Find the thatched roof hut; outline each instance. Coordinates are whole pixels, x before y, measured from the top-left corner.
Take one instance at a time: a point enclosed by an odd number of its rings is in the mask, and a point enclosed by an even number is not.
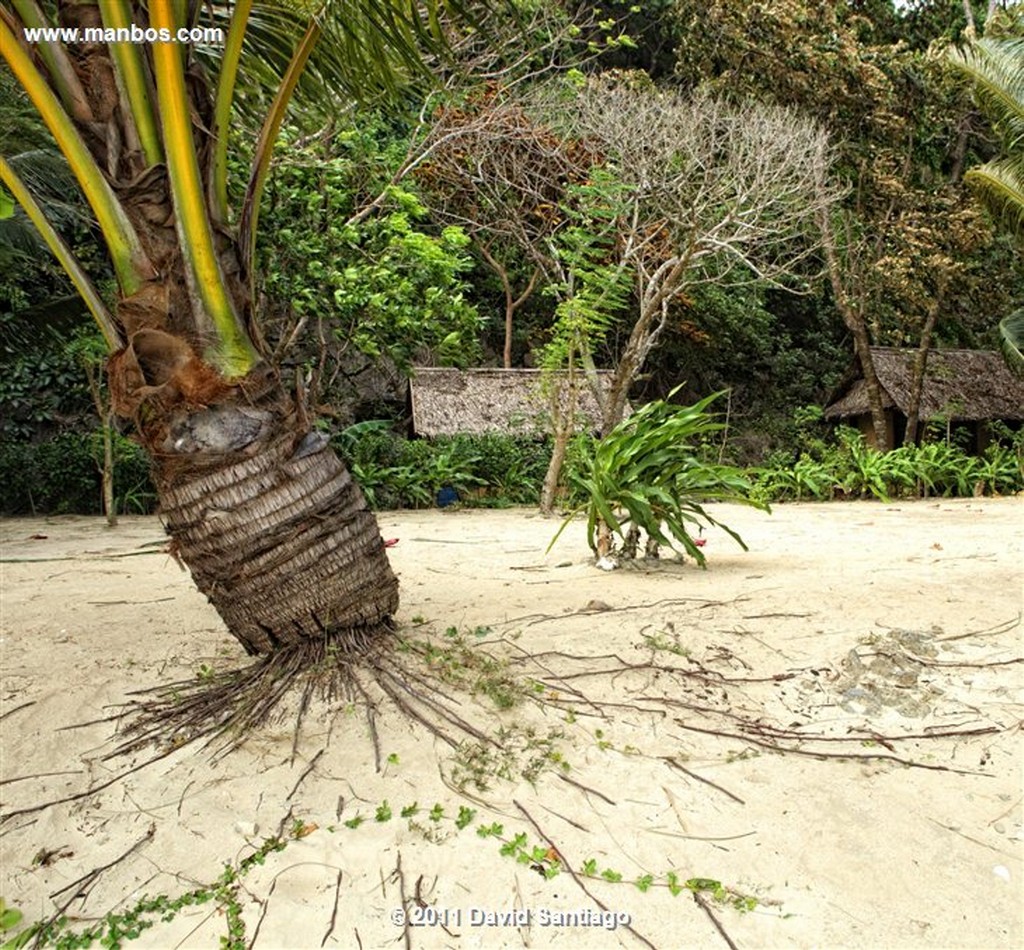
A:
[[[426,437],[467,433],[499,432],[512,435],[533,435],[550,431],[550,397],[545,397],[542,371],[531,369],[484,369],[416,368],[409,384],[413,434]],[[596,400],[583,378],[578,376],[577,407],[578,427],[599,430],[601,415]],[[612,373],[599,370],[601,385],[606,389],[610,386]],[[562,376],[559,397],[565,406],[567,398],[566,377]]]
[[[1024,382],[1010,371],[1001,355],[996,351],[934,350],[929,352],[919,414],[922,422],[937,420],[981,424],[997,420],[1008,422],[1024,422]],[[889,418],[890,433],[898,432],[905,423],[909,406],[916,350],[873,346],[871,354],[882,390],[883,404]],[[858,368],[841,386],[836,398],[825,410],[825,419],[851,421],[870,433],[870,409],[865,382]]]

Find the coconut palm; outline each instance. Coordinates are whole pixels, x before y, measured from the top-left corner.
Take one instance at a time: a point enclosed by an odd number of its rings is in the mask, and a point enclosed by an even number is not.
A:
[[[1004,39],[982,38],[961,49],[951,51],[950,57],[955,66],[972,80],[976,96],[981,106],[989,114],[1002,141],[1002,152],[999,157],[966,171],[965,176],[997,223],[1008,231],[1020,242],[1024,243],[1024,39],[1014,38]],[[1024,310],[1019,310],[1002,320],[999,326],[1007,361],[1020,372],[1024,372]]]
[[[357,647],[371,640],[398,608],[397,587],[376,522],[359,489],[309,417],[300,382],[284,378],[270,360],[253,291],[253,257],[261,196],[277,135],[287,111],[305,87],[338,97],[396,87],[425,63],[420,51],[442,40],[442,17],[471,14],[461,0],[214,0],[0,0],[0,50],[14,78],[32,102],[80,186],[105,240],[119,290],[110,307],[71,254],[8,155],[0,155],[0,181],[31,219],[81,292],[110,349],[109,382],[116,411],[132,421],[149,452],[173,549],[249,654],[266,654],[333,635]],[[242,114],[261,119],[240,204],[228,206],[229,134]],[[119,36],[171,38],[202,24],[223,28],[223,42],[215,50],[184,42],[106,42]],[[100,31],[93,36],[30,32],[53,27]]]

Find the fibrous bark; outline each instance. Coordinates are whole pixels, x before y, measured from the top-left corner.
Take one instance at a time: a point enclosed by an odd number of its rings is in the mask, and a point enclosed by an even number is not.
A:
[[[231,631],[251,654],[265,653],[313,638],[336,638],[343,649],[348,638],[362,643],[365,633],[382,629],[398,608],[398,585],[375,521],[359,488],[322,435],[311,431],[302,437],[284,435],[261,445],[255,454],[223,463],[183,466],[181,456],[165,457],[156,467],[163,517],[180,557],[188,565],[198,588],[209,598]]]

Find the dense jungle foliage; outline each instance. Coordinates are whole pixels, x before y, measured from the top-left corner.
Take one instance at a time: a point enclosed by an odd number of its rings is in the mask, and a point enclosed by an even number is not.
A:
[[[1024,272],[1015,238],[995,226],[964,180],[964,172],[999,153],[999,134],[946,52],[974,36],[1021,37],[1024,19],[1016,3],[864,0],[699,0],[569,5],[519,1],[520,17],[484,46],[459,33],[432,86],[411,82],[398,98],[362,104],[283,133],[264,199],[257,253],[260,295],[273,306],[267,332],[283,368],[305,382],[322,423],[376,507],[430,507],[449,487],[463,504],[535,504],[551,452],[550,439],[463,436],[430,442],[407,439],[405,380],[414,365],[619,366],[643,308],[643,277],[671,259],[677,241],[722,240],[726,252],[701,258],[657,299],[657,327],[627,393],[635,407],[678,390],[681,403],[727,390],[727,425],[698,451],[746,468],[760,500],[1013,492],[1022,489],[1020,433],[1001,429],[982,456],[970,453],[964,435],[937,423],[916,443],[881,456],[850,430],[831,430],[820,412],[854,361],[850,319],[861,319],[874,346],[995,348],[997,323],[1024,298]],[[21,214],[0,207],[0,508],[6,513],[99,511],[103,456],[100,415],[107,398],[89,322],[69,283]],[[684,194],[668,179],[634,204],[623,145],[586,115],[559,120],[590,95],[607,110],[666,91],[734,109],[714,121],[772,114],[778,122],[823,129],[829,140],[827,216],[835,237],[835,261],[807,229],[785,234],[785,256],[765,262],[717,232],[674,235],[672,200],[721,202],[707,182]],[[101,288],[112,281],[87,210],[54,162],[52,144],[8,74],[0,70],[0,152],[18,156],[22,175],[42,184],[51,215]],[[130,439],[114,433],[115,501],[121,512],[147,512],[154,503],[143,453]],[[569,446],[562,498],[567,502],[589,448],[581,435]],[[640,216],[632,232],[622,225],[632,207]],[[765,228],[784,225],[772,209]]]

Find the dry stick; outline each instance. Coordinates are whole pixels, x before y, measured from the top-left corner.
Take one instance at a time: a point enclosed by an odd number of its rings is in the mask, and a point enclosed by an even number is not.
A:
[[[288,810],[280,821],[275,837],[279,839],[283,839],[284,830],[286,826],[290,821],[294,821],[294,806],[289,806]]]
[[[294,795],[301,784],[315,767],[318,760],[324,753],[326,749],[322,747],[311,760],[308,765],[304,770],[288,795],[286,796],[285,801],[289,801]]]
[[[630,663],[616,653],[591,656],[586,656],[566,653],[561,651],[545,651],[536,655],[538,658],[551,656],[577,662],[591,662],[596,660],[609,659],[615,660],[621,666],[596,670],[587,670],[576,673],[560,675],[561,680],[603,675],[620,675],[627,672],[650,670],[670,674],[674,673],[711,682],[717,685],[743,683],[770,683],[787,681],[799,675],[804,670],[792,671],[764,677],[729,677],[698,665],[698,669],[687,669],[676,666],[659,664],[649,661],[641,663]]]
[[[314,685],[312,676],[305,681],[296,715],[293,732],[290,764],[294,764],[297,755],[298,747],[301,731],[301,724],[306,711],[308,710]]]
[[[731,950],[738,950],[737,946],[728,934],[701,894],[694,890],[693,895],[695,901],[705,912],[717,930]]]
[[[194,784],[194,780],[190,780],[184,788],[179,799],[177,810],[178,817],[180,817],[183,804],[185,798],[189,788]]]
[[[424,877],[421,873],[417,879],[413,898],[417,906],[422,909],[429,906],[422,894],[422,890]],[[457,939],[458,936],[443,923],[439,923],[439,925],[451,939]],[[438,878],[435,876],[430,888],[431,895],[436,887]]]
[[[697,604],[699,609],[705,609],[711,607],[725,606],[750,599],[748,595],[741,595],[728,600],[709,600],[701,598],[668,598],[646,603],[616,607],[604,612],[626,612],[638,610],[647,610],[665,606],[680,606],[686,604]],[[569,615],[561,614],[556,615],[538,614],[531,614],[503,621],[501,625],[509,625],[528,620],[523,626],[531,626],[551,621],[563,621],[572,616],[587,616],[584,612]]]
[[[596,796],[614,807],[617,803],[601,792],[585,785],[563,774],[559,773],[558,777],[562,780],[578,788],[588,794],[592,794]]]
[[[430,697],[413,689],[407,684],[395,676],[393,672],[378,667],[379,672],[387,673],[388,677],[420,703],[436,712],[450,723],[458,727],[464,732],[475,737],[480,741],[495,746],[500,745],[494,738],[478,729],[446,707]],[[428,721],[419,716],[420,721],[429,726]],[[389,693],[394,700],[394,693]]]
[[[458,749],[459,743],[441,729],[439,725],[427,719],[410,705],[397,691],[393,686],[384,684],[383,680],[378,680],[383,691],[406,717],[411,721],[418,722],[426,728],[435,736],[445,742],[454,749]]]
[[[683,767],[674,757],[668,756],[660,757],[672,767],[692,778],[713,788],[740,804],[745,806],[745,801],[721,786],[706,778]]]
[[[375,705],[358,677],[354,676],[352,680],[354,687],[363,699],[366,712],[366,718],[374,752],[375,770],[378,774],[382,771],[381,760],[381,752],[379,736],[376,724],[376,716]]]
[[[2,721],[8,717],[22,710],[30,707],[36,704],[37,701],[29,701],[22,704],[1,714],[0,715],[0,721]]]
[[[439,687],[439,681],[437,677],[432,680],[418,673],[415,669],[403,664],[397,664],[403,675],[429,689],[435,693],[454,705],[461,705],[461,702],[456,697]],[[425,651],[420,650],[416,650],[415,653],[429,664]]]
[[[679,726],[690,731],[748,742],[779,753],[786,753],[821,759],[830,759],[876,761],[891,761],[909,767],[967,775],[995,777],[991,774],[974,770],[964,770],[946,766],[920,763],[893,755],[875,754],[860,755],[853,753],[833,753],[782,746],[774,742],[749,735],[730,733],[718,730],[706,729],[690,725],[677,718],[676,721]],[[803,737],[811,739],[817,741],[816,737]],[[819,737],[823,740],[827,737]]]
[[[852,735],[840,736],[828,736],[803,733],[793,729],[787,729],[766,723],[754,722],[729,710],[676,700],[670,697],[660,697],[640,696],[640,700],[655,702],[704,714],[716,715],[733,720],[744,728],[756,728],[762,733],[776,738],[823,742],[851,743],[871,739],[891,749],[891,743],[917,739],[944,738],[965,738],[996,734],[1020,727],[1020,721],[1004,727],[988,726],[969,729],[931,730],[920,733],[908,733],[898,736],[881,734],[869,729],[856,729]]]
[[[278,876],[275,876],[272,882],[265,899],[261,902],[262,909],[251,939],[248,944],[248,950],[250,950],[254,947],[263,922],[269,909],[269,902],[276,887]]]
[[[342,878],[342,871],[338,870],[337,875],[333,906],[329,927],[321,941],[320,947],[323,947],[334,932],[337,916]]]
[[[957,835],[973,843],[996,853],[1013,858],[1018,857],[1013,852],[1005,851],[964,833],[954,826],[943,824],[928,816],[928,820],[940,828]]]
[[[591,893],[569,862],[565,861],[564,866],[580,889],[603,911],[609,913],[609,908],[601,900]],[[513,799],[513,803],[530,823],[538,834],[544,839],[555,853],[562,854],[554,842],[543,830],[524,807],[517,800]],[[657,950],[656,946],[628,923],[623,925],[635,937],[652,950]]]
[[[399,850],[397,854],[396,873],[399,885],[401,906],[403,910],[403,925],[404,943],[407,950],[411,950],[412,945],[410,928],[407,909],[407,901],[404,876],[402,869],[401,851]]]
[[[207,747],[227,730],[236,727],[240,736],[226,747],[228,752],[237,747],[243,739],[246,731],[261,722],[290,687],[295,675],[303,669],[290,656],[285,662],[275,658],[248,669],[226,675],[213,685],[184,681],[154,688],[132,691],[129,696],[156,696],[152,701],[134,701],[134,707],[95,722],[119,721],[135,712],[143,718],[131,726],[132,737],[107,755],[107,759],[135,751],[157,738],[192,730],[189,742],[208,737]],[[266,690],[261,702],[260,692]],[[247,699],[252,692],[258,695]]]
[[[78,879],[49,895],[53,899],[69,890],[74,889],[72,894],[64,903],[59,905],[55,913],[43,926],[43,930],[60,918],[74,901],[92,886],[103,872],[112,868],[154,837],[155,833],[155,824],[151,824],[146,834],[116,859],[92,870]]]
[[[639,713],[663,717],[669,715],[665,709],[647,708],[632,703],[612,702],[600,700],[582,700],[598,709],[597,713],[589,713],[577,710],[573,710],[574,715],[581,716],[591,715],[606,719],[606,712],[610,709],[627,709]],[[556,708],[563,707],[577,701],[571,700],[559,700],[549,704]]]
[[[1008,632],[1018,626],[1021,622],[1024,615],[1019,613],[1016,618],[1006,621],[994,627],[979,631],[970,631],[966,633],[950,636],[938,637],[937,640],[944,643],[962,639],[1000,634]]]
[[[83,774],[83,770],[66,770],[62,771],[58,771],[39,773],[21,776],[0,780],[0,786],[32,779],[64,775]]]
[[[77,555],[46,558],[0,558],[0,563],[46,563],[77,560],[88,561],[115,559],[137,556],[162,554],[166,555],[168,551],[159,550],[155,551],[138,551],[97,556],[81,556]]]
[[[717,685],[748,683],[772,683],[781,682],[795,678],[798,674],[794,672],[781,673],[766,677],[730,677],[705,669],[690,670],[672,666],[665,666],[655,663],[630,664],[624,663],[622,667],[587,671],[564,675],[563,679],[575,679],[605,675],[618,676],[628,672],[649,671],[680,674],[685,677],[697,679]]]
[[[1019,798],[1004,811],[988,822],[990,826],[1004,818],[1024,801],[1024,797]]]
[[[583,832],[589,834],[589,829],[572,819],[542,804],[541,806],[545,811],[554,816],[569,824],[578,830]]]
[[[178,598],[173,597],[157,598],[159,599],[137,601],[137,600],[92,601],[85,602],[90,605],[103,606],[128,605],[134,606],[173,601]]]
[[[175,950],[186,945],[188,940],[218,913],[222,912],[222,909],[218,904],[197,922],[178,942],[175,946]]]
[[[0,815],[0,826],[15,817],[42,811],[53,806],[79,800],[102,791],[134,773],[173,754],[178,749],[172,748],[156,755],[151,758],[116,775],[106,781],[75,794],[30,807],[20,809]]]
[[[520,652],[522,656],[515,658],[510,658],[509,663],[523,663],[530,662],[539,667],[546,673],[550,679],[555,681],[561,690],[571,694],[581,701],[597,708],[582,691],[577,690],[565,683],[559,674],[538,661],[536,657],[519,644],[503,639],[502,642]],[[550,685],[549,680],[541,680],[546,685]]]

